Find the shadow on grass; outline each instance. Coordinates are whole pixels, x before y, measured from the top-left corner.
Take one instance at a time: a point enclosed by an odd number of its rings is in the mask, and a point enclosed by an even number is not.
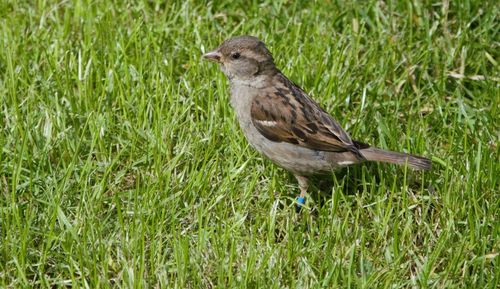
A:
[[[371,163],[369,162],[364,164],[341,169],[332,173],[312,176],[309,179],[309,197],[313,199],[319,208],[323,206],[332,199],[334,190],[340,189],[345,196],[354,196],[358,194],[364,194],[369,193],[370,188],[365,188],[367,182],[370,182],[369,186],[379,187],[380,185],[389,186],[394,180],[394,174],[397,174],[396,178],[399,178],[398,183],[401,182],[398,186],[402,184],[404,178],[407,178],[406,184],[412,190],[419,190],[421,186],[420,172],[409,169],[405,177],[403,168],[396,168],[392,170],[388,169],[379,169],[377,163]],[[296,181],[293,175],[289,173],[288,181],[292,183]],[[318,210],[314,208],[313,212]],[[388,191],[391,188],[387,187]]]

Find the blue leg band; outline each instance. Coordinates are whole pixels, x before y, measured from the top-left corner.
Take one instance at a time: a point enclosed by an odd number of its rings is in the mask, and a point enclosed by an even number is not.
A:
[[[299,196],[298,198],[297,196],[297,200],[296,198],[298,204],[296,206],[296,212],[299,213],[302,207],[303,204],[304,206],[306,199],[303,197]]]

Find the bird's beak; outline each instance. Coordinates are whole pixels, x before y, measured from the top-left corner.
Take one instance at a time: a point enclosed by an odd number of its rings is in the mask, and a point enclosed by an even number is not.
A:
[[[209,52],[204,54],[203,57],[208,60],[211,61],[219,63],[221,62],[221,55],[219,51],[215,50]]]

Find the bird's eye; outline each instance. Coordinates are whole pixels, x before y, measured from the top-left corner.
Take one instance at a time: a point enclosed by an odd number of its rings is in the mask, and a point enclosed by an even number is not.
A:
[[[231,56],[232,59],[239,59],[241,55],[239,54],[241,53],[236,52],[234,53],[232,53]]]

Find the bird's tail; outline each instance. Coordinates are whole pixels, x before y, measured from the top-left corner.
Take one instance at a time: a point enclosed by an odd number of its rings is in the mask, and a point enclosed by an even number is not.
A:
[[[374,161],[390,163],[401,165],[405,165],[406,164],[410,167],[416,170],[430,170],[432,166],[431,160],[426,158],[409,154],[397,152],[389,151],[371,147],[370,147],[359,150],[359,151],[367,161]]]

